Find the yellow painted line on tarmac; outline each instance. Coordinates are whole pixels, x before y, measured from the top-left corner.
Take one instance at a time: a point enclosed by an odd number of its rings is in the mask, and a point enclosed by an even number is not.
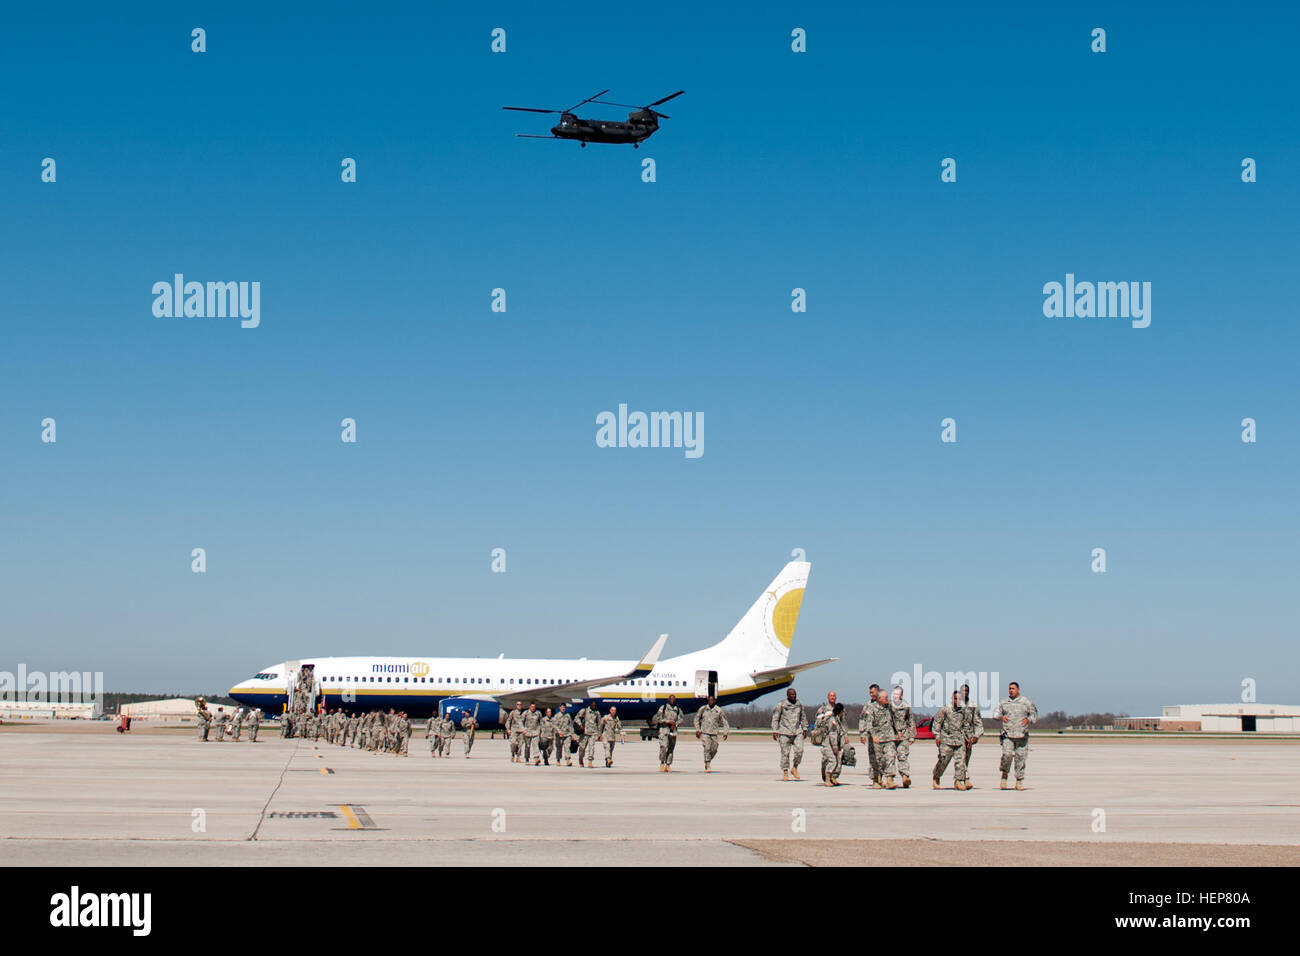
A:
[[[354,813],[349,805],[339,805],[348,822],[348,829],[363,829],[362,825]]]

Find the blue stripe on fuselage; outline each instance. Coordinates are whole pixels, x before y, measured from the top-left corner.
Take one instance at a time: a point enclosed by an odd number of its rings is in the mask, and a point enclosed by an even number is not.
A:
[[[443,700],[464,698],[464,694],[361,694],[350,701],[344,701],[340,692],[326,692],[323,696],[326,710],[341,709],[348,713],[362,713],[378,710],[404,711],[409,717],[422,719],[433,715]],[[648,720],[668,698],[645,701],[639,697],[602,697],[585,699],[567,704],[570,715],[595,701],[603,712],[610,706],[617,706],[620,718],[628,720]],[[241,704],[259,708],[268,715],[276,716],[283,712],[286,702],[285,693],[245,694],[231,695]],[[747,703],[788,686],[792,680],[730,694],[720,694],[717,701],[721,705]],[[678,704],[687,715],[693,713],[706,703],[702,698],[679,696]],[[493,725],[481,724],[485,728]]]

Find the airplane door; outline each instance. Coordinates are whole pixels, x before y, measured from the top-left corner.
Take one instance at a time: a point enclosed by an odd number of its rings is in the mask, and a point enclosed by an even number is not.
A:
[[[313,664],[307,664],[301,666],[298,676],[297,683],[298,693],[302,700],[301,708],[305,708],[307,713],[316,713],[316,700],[317,682]]]
[[[296,688],[298,671],[300,666],[298,661],[290,661],[286,663],[285,679],[286,691],[286,712],[291,713],[294,711],[294,703],[296,695]]]
[[[717,671],[699,670],[696,675],[695,697],[705,699],[710,696],[716,696],[718,680]]]

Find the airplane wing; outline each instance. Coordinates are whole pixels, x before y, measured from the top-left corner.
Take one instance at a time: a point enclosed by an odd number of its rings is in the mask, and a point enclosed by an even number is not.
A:
[[[789,665],[762,671],[751,672],[751,676],[757,684],[776,679],[790,679],[797,673],[836,661],[839,658],[833,658],[798,664]]]
[[[530,687],[495,696],[503,711],[512,708],[517,700],[525,704],[534,703],[543,706],[569,702],[575,698],[588,697],[591,689],[648,675],[653,669],[666,642],[668,634],[660,636],[639,662],[630,670],[624,673],[571,683]]]

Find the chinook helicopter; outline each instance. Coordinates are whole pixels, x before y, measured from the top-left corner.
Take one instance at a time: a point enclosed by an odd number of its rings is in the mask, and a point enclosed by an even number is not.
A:
[[[566,110],[553,110],[507,106],[502,109],[509,110],[561,115],[560,122],[551,129],[551,135],[515,134],[521,138],[577,140],[584,149],[589,142],[616,144],[631,144],[636,148],[659,129],[658,120],[671,118],[653,108],[683,94],[684,89],[647,105],[638,107],[604,101],[598,98],[609,92],[608,88]],[[586,119],[576,116],[573,111],[589,103],[616,106],[632,109],[626,122]]]

